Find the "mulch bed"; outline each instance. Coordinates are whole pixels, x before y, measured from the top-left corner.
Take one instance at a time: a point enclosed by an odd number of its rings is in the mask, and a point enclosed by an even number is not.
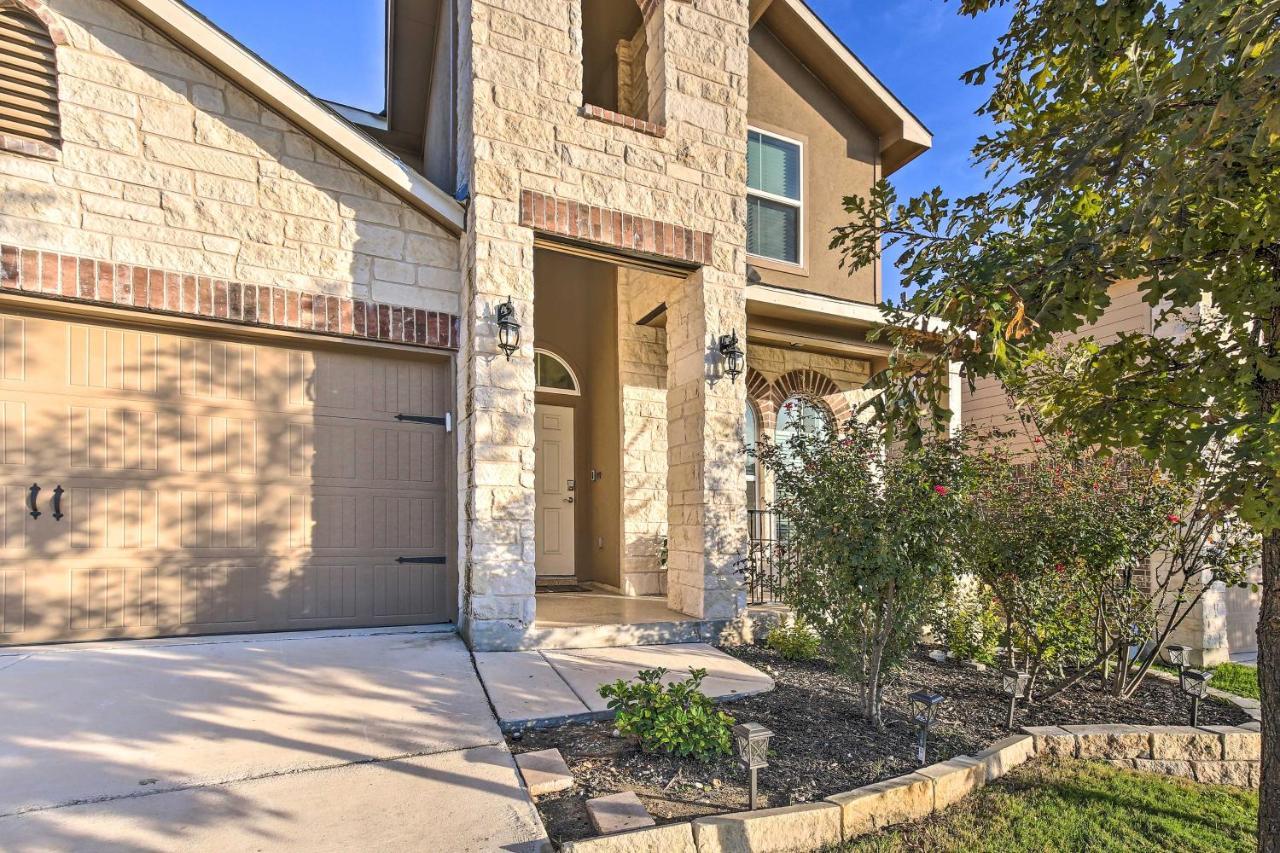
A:
[[[856,694],[826,661],[790,662],[760,646],[725,647],[726,652],[770,674],[777,684],[774,691],[725,704],[724,708],[739,721],[759,722],[773,731],[770,766],[759,774],[761,808],[808,802],[915,770],[915,730],[906,713],[908,694],[925,687],[946,696],[939,723],[929,737],[929,762],[975,752],[1006,736],[1007,703],[998,670],[978,671],[960,664],[935,662],[920,651],[885,688],[884,731],[860,719]],[[558,747],[578,782],[573,790],[540,797],[537,804],[551,839],[558,842],[593,836],[585,807],[586,799],[634,790],[658,824],[741,810],[747,808],[747,776],[730,757],[709,763],[641,752],[631,739],[616,737],[610,720],[529,732],[508,739],[514,753]],[[1149,677],[1136,695],[1127,701],[1112,697],[1092,683],[1080,685],[1039,707],[1020,709],[1014,726],[1111,723],[1186,725],[1189,703],[1174,684]],[[1235,706],[1214,700],[1201,704],[1200,724],[1240,724],[1250,718]]]

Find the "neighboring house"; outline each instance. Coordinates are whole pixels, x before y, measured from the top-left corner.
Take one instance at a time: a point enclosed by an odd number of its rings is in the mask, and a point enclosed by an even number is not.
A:
[[[456,621],[474,647],[511,648],[536,643],[539,581],[593,582],[622,596],[654,596],[691,620],[731,621],[745,606],[738,561],[748,548],[747,510],[762,500],[741,448],[760,434],[789,432],[849,412],[887,351],[866,334],[882,322],[880,269],[840,270],[826,234],[843,219],[841,195],[865,190],[928,148],[931,135],[800,0],[399,0],[391,4],[388,109],[379,116],[317,101],[175,0],[0,0],[0,240],[2,256],[0,643]],[[746,353],[744,376],[727,376],[734,336]]]
[[[1220,586],[1209,590],[1171,639],[1192,647],[1203,665],[1213,665],[1228,660],[1231,655],[1251,655],[1257,652],[1256,632],[1261,596],[1250,589],[1227,589]],[[1096,323],[1084,326],[1077,333],[1063,336],[1063,341],[1075,341],[1089,337],[1104,345],[1125,332],[1161,336],[1178,334],[1175,324],[1159,325],[1159,311],[1144,301],[1144,294],[1136,282],[1121,282],[1110,288],[1111,303]],[[972,390],[963,388],[962,421],[966,426],[1013,431],[1011,445],[1014,451],[1030,449],[1035,429],[1021,424],[1002,385],[996,380],[984,379],[976,382]],[[1252,582],[1261,583],[1261,565],[1254,568]]]

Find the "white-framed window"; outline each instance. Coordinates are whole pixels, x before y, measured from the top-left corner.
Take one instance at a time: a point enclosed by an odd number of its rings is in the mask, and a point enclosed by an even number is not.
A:
[[[793,436],[802,435],[810,437],[818,437],[831,428],[831,414],[822,403],[798,394],[787,399],[778,411],[775,430],[775,441],[780,447],[783,458],[788,465],[794,461],[789,443]]]
[[[551,352],[541,349],[535,349],[535,390],[574,395],[581,395],[580,386],[576,375],[568,363]]]
[[[748,179],[747,252],[752,255],[799,266],[803,264],[803,146],[799,141],[749,127],[748,148]]]
[[[758,437],[758,417],[754,406],[749,400],[745,406],[744,419],[744,442],[746,451],[745,466],[747,489],[747,510],[757,509],[759,500],[758,467],[757,460],[753,454],[756,448]]]

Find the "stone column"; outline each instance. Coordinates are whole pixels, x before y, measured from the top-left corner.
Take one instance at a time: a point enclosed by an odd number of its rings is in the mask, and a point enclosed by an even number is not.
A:
[[[742,432],[746,382],[740,376],[735,383],[722,374],[722,361],[716,348],[719,336],[736,329],[740,340],[745,342],[745,299],[740,277],[706,266],[672,289],[668,305],[667,335],[668,499],[668,603],[671,608],[702,619],[732,619],[745,607],[745,595],[735,568],[746,552],[747,526]]]
[[[468,222],[462,250],[461,338],[457,364],[458,438],[458,552],[460,587],[459,627],[473,649],[498,649],[518,647],[534,620],[535,610],[533,298],[533,232],[519,224],[520,168],[511,149],[519,142],[550,148],[551,127],[527,117],[511,116],[497,104],[495,79],[537,80],[537,62],[508,55],[490,43],[491,8],[478,0],[458,0],[458,186],[469,188]],[[509,361],[497,346],[496,307],[511,298],[521,330],[521,345]]]
[[[476,233],[474,228],[467,238],[461,344],[458,359],[459,440],[459,562],[462,581],[461,626],[470,645],[479,650],[517,647],[535,615],[534,456],[533,279],[531,231],[527,243]],[[520,347],[509,361],[497,346],[496,307],[510,298],[516,307],[515,315],[522,328]]]

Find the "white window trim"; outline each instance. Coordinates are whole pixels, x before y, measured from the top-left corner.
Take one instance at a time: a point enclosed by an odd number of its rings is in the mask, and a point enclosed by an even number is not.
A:
[[[798,212],[797,231],[797,261],[790,261],[765,255],[759,255],[748,251],[748,257],[757,258],[773,263],[795,268],[799,270],[805,268],[805,209],[804,205],[806,177],[805,164],[805,146],[803,141],[748,124],[748,131],[795,145],[798,151],[799,185],[799,197],[794,199],[747,187],[747,197],[754,196],[795,208]]]
[[[581,384],[573,368],[565,359],[553,352],[544,348],[535,348],[535,361],[538,354],[544,355],[554,360],[563,366],[568,373],[574,384],[574,389],[570,390],[539,385],[535,384],[535,391],[559,394],[570,396],[581,396]]]

